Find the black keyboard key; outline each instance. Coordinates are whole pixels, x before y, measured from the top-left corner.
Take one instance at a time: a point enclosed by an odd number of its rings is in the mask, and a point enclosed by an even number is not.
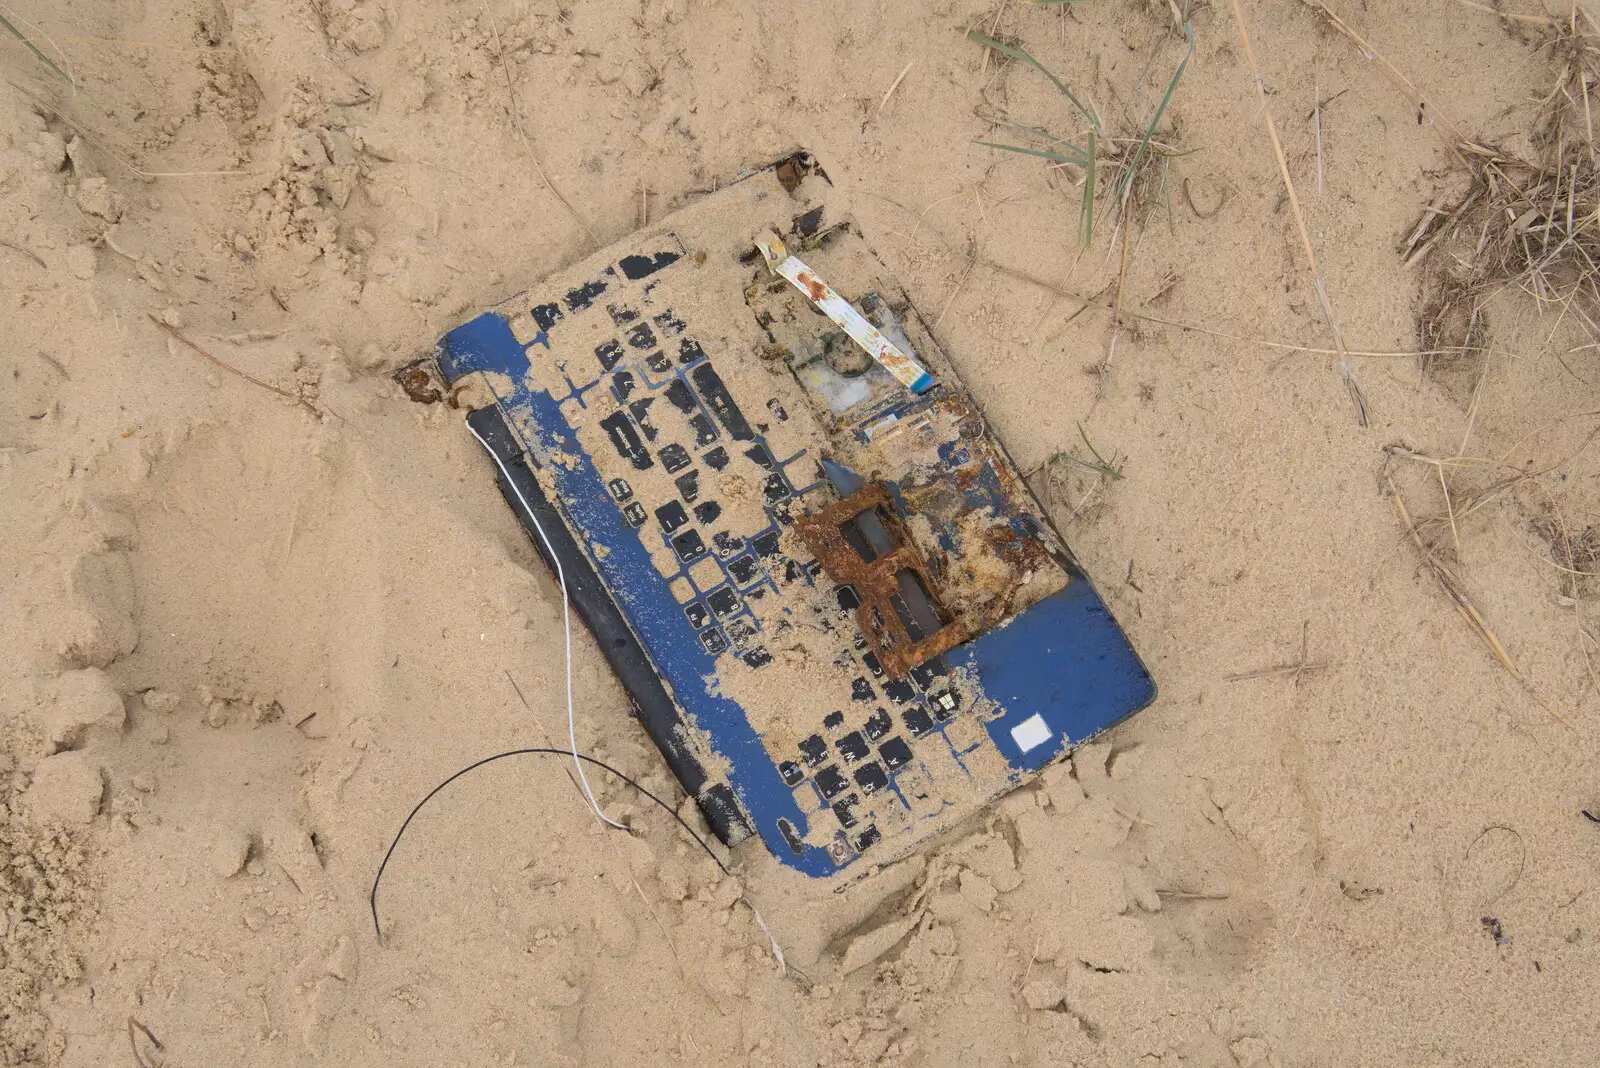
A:
[[[935,718],[941,721],[949,720],[958,710],[960,703],[958,695],[954,691],[946,689],[929,695],[928,704]]]
[[[648,410],[655,401],[655,397],[644,397],[629,404],[629,410],[633,417],[644,434],[646,441],[653,442],[659,437],[659,431],[648,418]]]
[[[813,735],[800,741],[798,747],[801,751],[803,762],[810,767],[815,767],[826,761],[828,754],[828,747],[826,741],[819,735]]]
[[[606,432],[611,442],[621,456],[630,461],[635,469],[642,470],[650,468],[653,464],[653,460],[625,412],[615,412],[601,421],[600,425]]]
[[[671,501],[655,509],[655,515],[664,533],[669,537],[687,524],[689,520],[688,515],[682,504],[676,501]]]
[[[690,625],[697,630],[704,627],[710,621],[710,615],[705,605],[698,601],[694,601],[684,606],[684,613]]]
[[[849,763],[857,763],[867,758],[870,753],[870,748],[862,734],[858,731],[854,731],[840,738],[836,744],[839,751]]]
[[[746,585],[753,581],[758,575],[758,565],[755,557],[746,554],[728,563],[728,570],[734,581],[740,585]]]
[[[633,496],[632,488],[626,480],[619,478],[608,481],[608,490],[616,501],[620,503],[627,501]]]
[[[736,440],[749,440],[753,438],[753,432],[715,369],[707,362],[701,362],[690,373],[691,380],[708,406],[731,436]]]
[[[887,710],[879,708],[867,720],[864,727],[867,738],[872,741],[876,741],[889,733],[893,726],[892,720]]]
[[[852,843],[858,852],[863,852],[881,840],[882,835],[875,824],[869,826],[853,838]]]
[[[691,465],[692,460],[686,449],[681,444],[673,443],[662,448],[658,454],[668,473],[674,474]]]
[[[910,674],[912,679],[925,691],[933,687],[934,680],[949,674],[949,666],[944,657],[940,655],[912,668]]]
[[[879,746],[879,753],[888,767],[892,771],[897,770],[912,761],[912,753],[910,747],[902,738],[897,737],[888,740]]]
[[[637,528],[642,526],[646,522],[647,513],[642,503],[635,501],[626,505],[623,510],[624,519],[630,527]]]
[[[699,492],[699,472],[695,469],[675,478],[675,485],[684,502],[691,503],[697,499]]]
[[[752,645],[755,637],[759,632],[757,625],[748,617],[742,617],[728,622],[725,626],[726,631],[736,648],[744,649]]]
[[[873,701],[876,695],[869,681],[864,677],[856,677],[851,684],[851,698],[856,701]]]
[[[718,446],[704,453],[702,458],[708,466],[717,471],[725,469],[729,461],[728,454],[722,446]]]
[[[863,663],[875,678],[880,678],[884,675],[884,671],[878,658],[873,652],[869,651],[864,653],[862,659]]]
[[[848,789],[849,784],[841,771],[834,765],[830,765],[814,773],[814,780],[822,792],[824,799],[831,800]]]
[[[621,345],[615,340],[608,340],[600,345],[594,350],[603,372],[611,372],[624,357],[624,351]]]
[[[694,514],[698,522],[707,526],[716,520],[721,514],[721,505],[715,501],[705,501],[694,506]]]
[[[767,478],[763,488],[765,503],[769,506],[775,505],[793,496],[790,489],[781,473],[775,473]]]
[[[920,737],[933,729],[933,720],[927,711],[920,706],[914,706],[903,712],[902,717],[907,729],[913,737]]]
[[[695,437],[694,446],[698,448],[709,444],[717,439],[718,434],[711,419],[702,412],[697,412],[688,418],[688,424]]]
[[[532,307],[530,314],[541,331],[549,331],[564,314],[558,304],[551,303]]]
[[[916,699],[916,691],[906,679],[891,679],[883,682],[882,687],[885,695],[898,704],[906,704]]]
[[[626,278],[630,280],[638,280],[665,268],[678,260],[682,253],[668,250],[660,252],[652,256],[635,254],[623,257],[618,264]]]
[[[842,612],[850,612],[855,610],[861,603],[859,592],[855,586],[847,584],[836,588],[835,593],[837,604]]]
[[[623,403],[632,394],[636,386],[635,376],[628,370],[614,372],[612,379],[612,390],[618,401]]]
[[[786,760],[779,763],[778,768],[781,777],[785,784],[791,788],[796,786],[805,778],[804,771],[799,764],[793,761]]]
[[[844,725],[845,717],[843,711],[834,711],[825,716],[823,721],[824,727],[830,730],[836,730]]]
[[[658,345],[657,338],[648,323],[639,323],[628,330],[626,334],[627,344],[633,348],[645,351],[656,349]]]
[[[671,539],[671,543],[680,560],[687,564],[695,562],[706,554],[707,550],[701,537],[697,530],[689,529]]]
[[[736,537],[725,531],[719,531],[713,534],[713,544],[718,557],[727,557],[741,552],[744,547],[743,539]]]
[[[857,785],[864,793],[870,795],[888,784],[888,778],[881,764],[874,762],[862,766],[856,769],[853,776]]]
[[[759,668],[772,661],[772,657],[769,651],[763,646],[757,645],[747,650],[742,654],[742,658],[749,667]]]
[[[635,310],[619,304],[608,304],[606,309],[615,324],[620,327],[637,319],[638,314]]]
[[[776,471],[776,462],[765,445],[759,442],[745,450],[745,456],[761,467],[770,471]]]
[[[848,830],[858,822],[858,817],[854,810],[859,801],[858,795],[853,793],[848,796],[832,804],[832,808],[842,827]]]
[[[721,586],[712,592],[707,598],[708,603],[717,616],[725,617],[738,611],[743,606],[736,592],[730,586]]]
[[[671,362],[661,351],[655,351],[648,354],[645,359],[646,365],[651,371],[660,374],[665,374],[671,370]]]
[[[777,531],[769,531],[754,537],[751,542],[752,546],[757,553],[764,557],[775,557],[780,555],[779,543],[781,538]]]
[[[727,640],[720,630],[715,627],[710,627],[700,632],[699,637],[706,651],[712,655],[716,655],[726,650],[728,646]]]
[[[680,364],[688,366],[705,357],[705,353],[701,345],[696,340],[685,338],[680,341],[678,359]]]
[[[675,335],[680,334],[686,329],[686,324],[670,309],[653,316],[652,320],[660,331],[666,335]]]
[[[687,383],[676,377],[665,387],[664,394],[670,403],[680,411],[689,415],[698,409],[698,403]]]
[[[575,312],[583,310],[592,305],[595,299],[605,291],[607,287],[605,282],[600,280],[592,280],[568,292],[566,302],[570,311]]]

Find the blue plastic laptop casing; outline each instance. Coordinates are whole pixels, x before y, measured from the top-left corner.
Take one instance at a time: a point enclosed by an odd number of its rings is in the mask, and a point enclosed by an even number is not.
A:
[[[560,557],[574,603],[633,698],[638,718],[718,834],[731,845],[755,833],[781,863],[812,877],[847,875],[895,858],[975,811],[1155,698],[1154,683],[1097,593],[1065,548],[907,301],[887,297],[881,268],[851,224],[823,227],[832,189],[805,156],[762,170],[448,333],[437,350],[438,371],[453,386],[476,384],[484,404],[469,416],[519,487],[501,486],[542,554]],[[820,463],[850,462],[887,491],[932,582],[945,614],[993,624],[895,678],[859,627],[855,591],[836,589],[828,564],[798,532],[797,522],[843,496]],[[764,226],[781,227],[791,248],[905,340],[940,382],[927,396],[915,396],[842,350],[827,321],[775,284],[749,253]],[[779,688],[792,707],[756,714],[750,694]],[[1015,573],[989,588],[972,579],[1008,565]],[[537,511],[549,548],[530,525],[522,500]],[[1030,582],[1052,591],[1025,604]]]

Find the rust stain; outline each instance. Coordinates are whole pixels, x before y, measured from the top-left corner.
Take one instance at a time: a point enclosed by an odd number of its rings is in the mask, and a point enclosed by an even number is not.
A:
[[[784,191],[791,194],[798,189],[802,179],[802,174],[799,168],[793,160],[787,160],[775,167],[775,174]]]
[[[917,575],[941,617],[949,616],[939,597],[929,564],[899,519],[885,483],[874,481],[847,497],[795,521],[796,530],[834,583],[853,585],[861,595],[855,620],[889,678],[903,678],[911,668],[975,636],[976,632],[963,621],[949,623],[920,640],[913,640],[890,600],[899,595],[898,573],[906,569]],[[844,540],[840,527],[865,511],[875,510],[897,548],[868,562]]]
[[[407,364],[396,371],[393,377],[412,401],[427,404],[438,403],[444,396],[437,387],[428,366],[428,361],[424,359]]]
[[[824,282],[809,271],[803,271],[798,274],[796,279],[813,303],[820,303],[828,297],[827,288]]]

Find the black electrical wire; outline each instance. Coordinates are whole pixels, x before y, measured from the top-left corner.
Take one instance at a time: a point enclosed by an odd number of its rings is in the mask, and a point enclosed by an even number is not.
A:
[[[379,885],[388,864],[402,837],[412,821],[429,801],[451,783],[479,767],[504,758],[528,754],[554,755],[565,757],[573,756],[614,775],[641,793],[673,817],[682,828],[694,839],[725,875],[731,873],[706,841],[678,813],[676,809],[628,776],[598,759],[566,749],[543,747],[532,747],[510,750],[483,758],[457,771],[435,786],[411,811],[395,835],[375,875],[369,897],[369,903],[376,933],[380,943],[383,936],[376,902]]]

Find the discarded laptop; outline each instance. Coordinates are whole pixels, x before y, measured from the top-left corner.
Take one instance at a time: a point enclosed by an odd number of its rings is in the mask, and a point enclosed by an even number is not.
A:
[[[1041,509],[920,318],[851,221],[832,215],[828,177],[803,153],[754,172],[448,333],[435,356],[444,381],[486,401],[466,418],[494,455],[501,489],[548,564],[559,564],[570,597],[634,702],[638,718],[717,835],[730,847],[756,834],[784,865],[817,878],[892,860],[1027,781],[1042,768],[1153,700],[1149,674]]]

